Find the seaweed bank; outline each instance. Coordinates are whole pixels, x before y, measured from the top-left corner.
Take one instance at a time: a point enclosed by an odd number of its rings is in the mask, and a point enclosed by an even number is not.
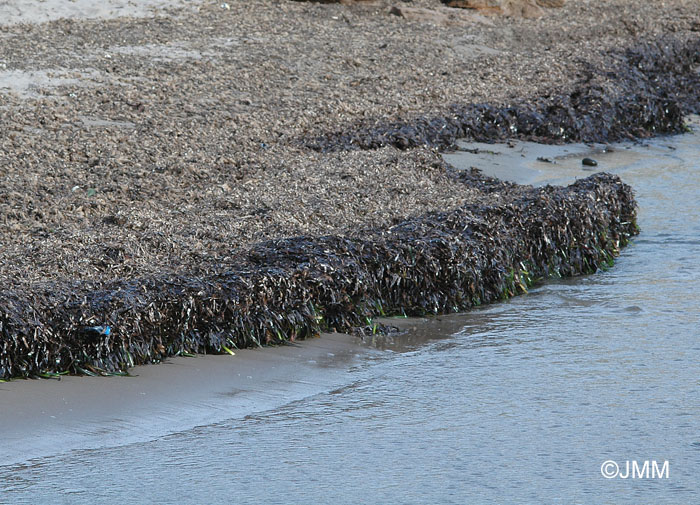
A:
[[[85,20],[63,19],[40,25],[15,25],[1,28],[2,68],[8,72],[43,72],[59,80],[23,94],[12,90],[0,96],[2,162],[0,296],[0,373],[2,377],[115,372],[172,355],[278,343],[314,335],[323,330],[351,331],[381,314],[420,314],[456,311],[517,294],[543,276],[585,274],[607,265],[636,230],[633,191],[614,176],[597,175],[566,188],[530,189],[451,169],[438,154],[460,137],[494,141],[519,137],[551,142],[606,141],[683,131],[682,116],[697,109],[699,15],[688,1],[643,6],[625,1],[568,4],[540,19],[490,18],[489,22],[436,25],[391,15],[391,3],[324,5],[282,1],[240,2],[164,12],[146,19]],[[427,0],[415,3],[429,10],[442,3]]]

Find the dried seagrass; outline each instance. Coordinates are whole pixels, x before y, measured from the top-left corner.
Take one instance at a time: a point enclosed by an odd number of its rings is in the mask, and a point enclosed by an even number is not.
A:
[[[262,243],[238,255],[235,261],[208,278],[169,276],[147,278],[96,285],[54,285],[35,290],[31,295],[3,291],[0,295],[0,377],[32,376],[67,371],[78,373],[118,373],[136,364],[155,362],[176,354],[218,352],[225,348],[265,345],[308,337],[324,330],[350,331],[368,318],[380,314],[423,315],[465,310],[473,306],[513,296],[547,275],[569,276],[592,272],[609,263],[635,232],[636,205],[630,188],[613,175],[597,174],[567,187],[522,188],[471,172],[458,175],[462,182],[489,192],[514,193],[510,203],[490,206],[467,205],[452,212],[439,212],[408,219],[388,229],[366,230],[350,236],[298,237]]]
[[[462,138],[488,142],[501,141],[514,137],[541,142],[611,142],[684,131],[683,115],[700,111],[700,74],[696,70],[700,60],[700,38],[685,42],[674,39],[663,38],[640,44],[616,56],[617,65],[609,68],[588,67],[572,90],[502,106],[486,104],[453,105],[443,112],[431,116],[392,120],[380,119],[351,126],[339,132],[333,132],[302,142],[312,148],[321,151],[373,149],[389,145],[402,149],[424,145],[442,148],[449,147]]]

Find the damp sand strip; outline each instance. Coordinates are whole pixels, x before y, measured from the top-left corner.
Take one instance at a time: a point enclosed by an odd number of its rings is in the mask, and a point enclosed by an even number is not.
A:
[[[107,378],[64,376],[61,380],[33,381],[15,381],[0,385],[3,408],[0,412],[0,423],[3,427],[3,466],[12,465],[76,450],[95,449],[143,442],[194,428],[233,420],[244,420],[317,394],[344,388],[358,380],[364,363],[381,357],[385,351],[391,353],[411,351],[425,342],[453,335],[464,326],[462,314],[433,318],[415,318],[385,319],[384,323],[398,326],[405,332],[395,337],[377,334],[363,339],[353,335],[329,333],[294,344],[265,349],[245,349],[236,351],[234,356],[224,355],[168,358],[165,362],[167,366],[137,366],[130,370],[132,378]]]
[[[361,358],[376,352],[366,347],[361,347],[356,337],[338,334],[325,334],[319,339],[313,339],[298,345],[263,350],[251,349],[237,351],[235,356],[228,355],[169,359],[166,366],[145,366],[132,369],[133,378],[62,377],[60,381],[16,381],[0,385],[0,395],[3,407],[0,411],[0,423],[3,427],[3,466],[79,448],[84,449],[141,442],[177,432],[234,418],[241,419],[316,394],[346,385],[349,371]]]
[[[158,362],[169,356],[202,353],[231,353],[234,349],[295,341],[327,331],[348,332],[367,325],[375,332],[372,317],[398,314],[412,316],[457,312],[526,292],[531,285],[548,276],[570,276],[591,273],[610,264],[636,230],[636,205],[631,188],[615,176],[600,173],[565,187],[530,188],[500,181],[471,172],[455,174],[456,178],[494,196],[494,205],[467,205],[450,212],[435,212],[404,221],[388,229],[371,230],[351,236],[298,237],[259,243],[235,259],[235,268],[204,278],[168,276],[113,282],[99,286],[54,283],[30,294],[4,291],[0,294],[0,378],[48,376],[66,372],[92,375],[121,373],[138,364]]]

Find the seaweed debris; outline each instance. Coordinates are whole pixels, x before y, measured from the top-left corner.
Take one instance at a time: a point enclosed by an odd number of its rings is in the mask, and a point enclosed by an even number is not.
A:
[[[66,372],[88,374],[122,373],[133,365],[159,361],[175,354],[226,352],[233,348],[277,344],[315,335],[324,330],[350,331],[367,325],[369,317],[394,314],[421,315],[459,311],[519,294],[543,277],[585,274],[608,265],[636,231],[636,206],[631,188],[610,174],[597,174],[566,187],[527,188],[491,179],[473,171],[454,175],[461,183],[473,185],[485,192],[505,196],[492,205],[469,204],[451,212],[436,212],[408,219],[390,228],[359,231],[351,236],[299,237],[264,242],[238,254],[237,259],[204,279],[173,275],[89,285],[70,283],[47,285],[30,293],[0,291],[0,378],[54,376]]]
[[[322,152],[361,149],[374,149],[389,145],[401,149],[423,146],[443,148],[452,147],[459,138],[483,142],[496,142],[515,137],[545,143],[582,142],[613,142],[685,131],[683,115],[700,111],[700,73],[696,70],[700,59],[700,38],[686,41],[665,37],[645,42],[621,52],[612,52],[609,59],[612,63],[609,68],[594,66],[584,62],[581,77],[570,90],[500,106],[489,104],[454,104],[445,111],[425,116],[397,120],[377,119],[350,126],[338,132],[332,132],[300,142],[311,148]]]

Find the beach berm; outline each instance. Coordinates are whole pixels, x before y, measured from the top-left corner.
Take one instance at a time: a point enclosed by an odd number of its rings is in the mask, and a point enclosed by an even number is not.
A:
[[[392,313],[420,314],[460,310],[515,294],[542,276],[584,274],[608,263],[636,230],[633,191],[617,178],[600,174],[568,188],[531,189],[456,171],[439,155],[459,138],[500,142],[514,137],[545,142],[607,142],[684,131],[683,116],[698,110],[700,14],[693,2],[568,2],[535,18],[473,12],[438,23],[394,14],[406,4],[392,1],[320,3],[283,0],[192,3],[140,17],[76,18],[0,26],[0,285],[0,376],[5,378],[46,374],[118,372],[177,353],[220,352],[232,346],[261,345],[305,337],[326,329],[350,331],[373,316]],[[441,0],[414,0],[409,7],[444,12]]]

